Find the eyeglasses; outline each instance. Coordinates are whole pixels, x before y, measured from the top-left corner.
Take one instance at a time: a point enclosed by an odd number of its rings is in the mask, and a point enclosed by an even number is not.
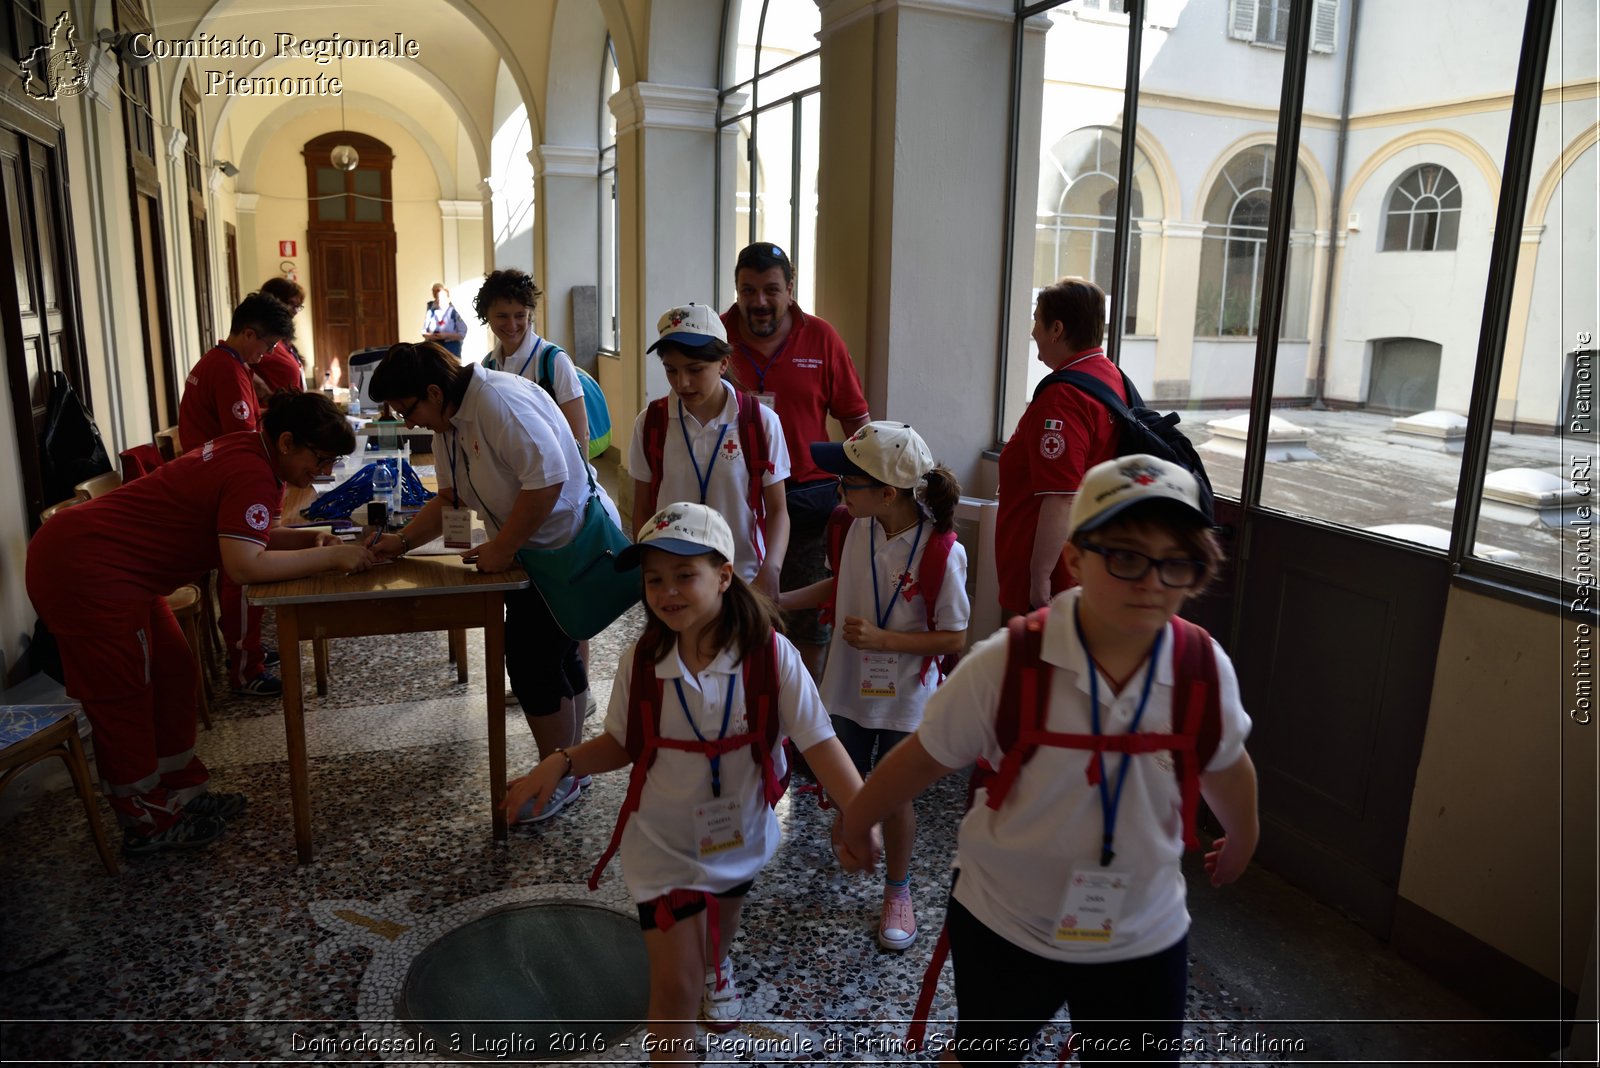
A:
[[[426,394],[416,397],[410,406],[402,408],[398,408],[398,412],[402,421],[409,423],[413,421],[413,414],[421,404],[427,399]]]
[[[1206,574],[1207,566],[1204,561],[1179,558],[1157,559],[1131,549],[1113,548],[1085,541],[1080,548],[1101,556],[1105,559],[1108,573],[1116,578],[1128,581],[1139,581],[1154,567],[1162,584],[1168,588],[1179,589],[1189,588],[1200,582]]]
[[[847,492],[854,490],[866,490],[875,488],[881,484],[872,481],[858,482],[847,481],[846,476],[838,476],[836,480],[840,490]]]

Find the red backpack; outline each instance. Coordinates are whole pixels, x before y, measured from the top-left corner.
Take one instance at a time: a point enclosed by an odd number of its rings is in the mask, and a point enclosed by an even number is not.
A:
[[[998,770],[979,760],[968,784],[969,809],[979,788],[987,789],[986,806],[999,809],[1024,766],[1040,746],[1136,754],[1171,750],[1179,783],[1185,847],[1200,848],[1195,826],[1198,810],[1200,773],[1215,754],[1221,734],[1220,686],[1210,636],[1203,628],[1179,617],[1172,617],[1173,709],[1175,732],[1104,735],[1054,732],[1046,729],[1052,666],[1041,658],[1042,633],[1049,606],[1009,620],[1007,661],[995,721],[996,737],[1003,754]],[[938,978],[948,952],[948,928],[942,929],[925,975],[908,1034],[908,1048],[920,1047]]]
[[[948,559],[956,539],[955,531],[930,534],[918,571],[917,581],[925,603],[926,628],[930,632],[935,629],[935,611],[946,573]],[[826,527],[827,557],[830,570],[835,577],[839,575],[845,539],[854,519],[843,504],[833,510]],[[937,663],[941,680],[949,674],[959,659],[959,654],[949,654],[939,657],[925,656],[919,680],[925,680],[929,670]],[[837,585],[834,594],[819,610],[819,622],[826,624],[833,620],[837,598]]]
[[[701,753],[709,758],[747,748],[762,771],[764,797],[769,806],[775,806],[787,788],[789,775],[778,776],[771,755],[780,738],[776,631],[760,648],[747,652],[742,661],[742,676],[749,729],[744,733],[719,739],[681,739],[661,737],[660,728],[665,686],[655,673],[655,664],[646,660],[637,646],[630,676],[625,748],[631,760],[630,782],[611,839],[588,881],[589,890],[595,890],[606,866],[618,850],[629,817],[638,809],[646,778],[658,750],[663,748]]]
[[[753,394],[743,391],[734,391],[738,410],[736,429],[748,476],[748,505],[753,518],[752,544],[763,544],[765,530],[765,507],[762,476],[774,470],[765,428],[760,412],[760,404]],[[663,478],[663,460],[669,419],[667,406],[672,397],[668,396],[650,402],[646,409],[642,435],[643,448],[650,471],[650,491],[656,507],[660,508],[659,493]]]

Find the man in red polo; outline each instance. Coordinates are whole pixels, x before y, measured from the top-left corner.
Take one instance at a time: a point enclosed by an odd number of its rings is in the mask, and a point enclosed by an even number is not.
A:
[[[1046,605],[1055,594],[1074,584],[1061,558],[1069,534],[1068,515],[1086,470],[1117,455],[1118,429],[1110,412],[1100,403],[1069,383],[1042,383],[1004,447],[999,462],[996,562],[1002,611],[1009,617]],[[1104,353],[1105,293],[1093,282],[1079,278],[1064,278],[1040,291],[1036,304],[1032,334],[1040,360],[1053,372],[1072,368],[1103,381],[1126,402],[1121,373]]]
[[[293,310],[278,299],[258,292],[248,295],[233,312],[229,336],[206,353],[189,374],[179,409],[179,440],[186,453],[226,434],[256,430],[260,414],[252,371],[279,341],[294,338]],[[261,636],[262,608],[249,606],[240,587],[219,570],[220,622],[229,652],[230,685],[235,693],[276,698],[283,692],[280,681],[268,671]]]
[[[789,548],[780,578],[781,590],[807,586],[826,577],[825,524],[836,503],[836,480],[816,465],[810,456],[809,443],[828,440],[826,421],[831,414],[849,436],[871,419],[849,351],[833,327],[823,319],[804,313],[794,301],[792,265],[784,250],[769,242],[757,242],[742,249],[735,263],[736,303],[721,316],[733,349],[730,371],[740,384],[778,412],[793,469],[785,490],[791,525]],[[829,636],[812,610],[786,615],[789,633],[813,674],[819,676]]]

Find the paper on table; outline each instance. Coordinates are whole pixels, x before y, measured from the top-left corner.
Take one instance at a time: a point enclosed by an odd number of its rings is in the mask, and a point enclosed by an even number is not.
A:
[[[464,551],[460,548],[447,548],[444,544],[442,533],[441,536],[425,544],[412,549],[408,555],[415,556],[456,555]],[[471,540],[474,547],[484,544],[488,539],[487,530],[483,527],[475,524],[472,529]]]

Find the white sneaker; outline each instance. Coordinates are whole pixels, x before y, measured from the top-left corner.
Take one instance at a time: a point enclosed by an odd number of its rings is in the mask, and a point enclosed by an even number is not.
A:
[[[544,822],[556,815],[581,795],[582,785],[570,776],[561,779],[556,788],[542,810],[534,815],[532,799],[525,803],[517,814],[516,824],[535,824]]]
[[[722,984],[718,987],[717,968],[706,969],[706,982],[701,1004],[701,1020],[709,1031],[725,1032],[737,1027],[742,1018],[742,996],[737,987],[730,957],[725,957],[721,966]]]

